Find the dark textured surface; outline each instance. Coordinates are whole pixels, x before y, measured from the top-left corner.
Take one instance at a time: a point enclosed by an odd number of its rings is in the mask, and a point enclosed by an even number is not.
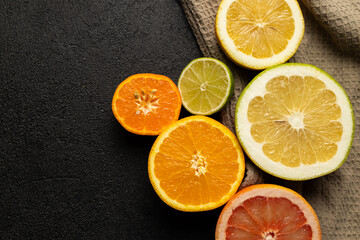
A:
[[[149,72],[167,75],[176,82],[181,70],[191,59],[202,56],[177,0],[160,0],[156,1],[140,0],[80,0],[74,1],[46,0],[0,0],[0,75],[1,79],[0,96],[1,101],[0,126],[0,239],[205,239],[213,239],[218,210],[202,213],[182,213],[168,207],[159,199],[150,184],[147,174],[147,157],[154,138],[133,135],[125,131],[117,122],[111,113],[111,99],[117,85],[129,75],[142,72]]]

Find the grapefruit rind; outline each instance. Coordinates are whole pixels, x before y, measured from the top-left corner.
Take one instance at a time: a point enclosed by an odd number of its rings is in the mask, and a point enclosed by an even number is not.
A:
[[[226,78],[228,81],[228,85],[225,96],[223,96],[223,98],[220,104],[209,111],[205,112],[196,111],[190,108],[187,103],[182,96],[182,102],[185,109],[191,113],[197,115],[210,115],[215,113],[221,110],[229,101],[232,95],[234,88],[234,82],[233,75],[231,71],[227,65],[220,61],[216,59],[207,57],[202,57],[193,60],[185,67],[180,75],[178,82],[178,88],[180,92],[181,97],[182,95],[182,90],[181,83],[184,75],[186,71],[188,71],[195,62],[202,61],[212,61],[223,68],[225,70],[226,74]]]
[[[215,22],[215,33],[218,43],[225,53],[233,62],[242,67],[254,70],[260,70],[268,68],[285,62],[293,56],[297,50],[303,38],[305,27],[304,19],[299,5],[296,0],[285,0],[290,8],[294,17],[295,21],[295,30],[293,36],[284,50],[279,53],[267,58],[256,58],[250,55],[248,55],[238,50],[229,35],[226,28],[226,17],[227,11],[229,7],[235,0],[223,0],[220,4],[216,17]]]
[[[202,116],[190,116],[177,121],[171,125],[160,134],[155,141],[152,147],[149,155],[148,164],[148,172],[150,181],[155,191],[162,201],[171,207],[177,210],[187,212],[195,212],[206,211],[214,209],[219,207],[226,203],[237,191],[243,179],[245,171],[245,161],[243,152],[237,138],[230,130],[220,123],[213,119],[208,117]],[[188,205],[180,203],[174,199],[171,199],[166,193],[160,186],[160,180],[156,178],[154,169],[155,165],[154,160],[156,155],[159,151],[160,146],[164,140],[168,137],[170,133],[178,127],[192,121],[203,121],[210,124],[215,127],[221,130],[232,142],[238,154],[239,171],[235,182],[231,185],[230,190],[227,194],[222,197],[220,201],[214,202],[210,202],[206,204],[196,205]]]
[[[236,106],[235,121],[236,133],[243,149],[251,160],[262,170],[274,176],[284,179],[297,181],[313,179],[322,176],[326,175],[340,168],[345,161],[351,149],[354,133],[354,115],[351,103],[345,91],[341,86],[334,78],[324,71],[310,64],[296,63],[281,64],[265,70],[258,74],[245,88],[239,98]],[[265,86],[268,80],[280,75],[289,76],[293,75],[306,76],[312,76],[321,80],[325,83],[326,87],[335,93],[337,98],[336,103],[340,106],[342,114],[339,120],[342,124],[343,128],[343,133],[341,139],[338,143],[338,150],[333,158],[326,162],[309,165],[301,165],[298,167],[288,167],[280,163],[275,162],[270,159],[261,151],[262,147],[260,143],[255,142],[250,133],[251,124],[248,120],[247,113],[249,102],[256,96],[262,96],[266,93]]]
[[[308,224],[311,226],[313,235],[311,240],[321,240],[321,229],[319,221],[317,216],[314,210],[311,206],[301,195],[294,191],[290,189],[280,186],[272,184],[257,184],[244,188],[234,195],[224,207],[219,217],[216,228],[215,237],[216,240],[226,240],[226,230],[228,221],[234,210],[239,206],[246,200],[257,196],[286,198],[299,207],[299,209],[303,212]]]

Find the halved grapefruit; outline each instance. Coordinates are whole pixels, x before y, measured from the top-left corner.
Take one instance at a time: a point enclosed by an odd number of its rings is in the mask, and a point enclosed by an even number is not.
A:
[[[354,120],[352,106],[347,94],[337,81],[324,71],[312,65],[297,63],[287,63],[270,68],[257,75],[247,86],[243,91],[237,103],[235,121],[237,134],[245,152],[252,161],[263,170],[277,177],[290,180],[304,180],[311,179],[331,173],[340,167],[346,159],[351,148],[354,131]]]
[[[259,184],[245,188],[238,192],[225,206],[221,213],[217,223],[215,239],[218,240],[309,240],[321,240],[321,231],[318,219],[313,209],[305,199],[297,193],[290,189],[276,185],[268,184]]]

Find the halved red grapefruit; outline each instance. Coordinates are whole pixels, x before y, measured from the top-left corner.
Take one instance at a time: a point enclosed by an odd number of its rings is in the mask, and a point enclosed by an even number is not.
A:
[[[314,211],[307,201],[302,196],[290,189],[272,184],[260,184],[245,188],[240,191],[226,204],[219,217],[216,229],[216,240],[321,240],[321,231],[318,219]]]

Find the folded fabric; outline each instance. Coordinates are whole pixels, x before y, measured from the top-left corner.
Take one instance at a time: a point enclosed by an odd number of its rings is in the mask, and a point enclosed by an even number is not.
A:
[[[328,33],[331,37],[335,44],[337,44],[337,48],[345,52],[350,53],[354,55],[360,56],[360,1],[354,0],[303,0],[303,2],[308,8],[317,21]]]
[[[360,153],[359,125],[360,109],[359,91],[360,87],[360,59],[356,56],[360,56],[360,1],[350,0],[304,0],[304,3],[300,2],[305,21],[305,32],[303,40],[296,53],[288,62],[309,63],[323,69],[334,77],[346,91],[353,105],[356,125],[353,146],[345,163],[339,170],[329,175],[303,183],[291,182],[269,177],[248,161],[246,167],[246,176],[242,187],[264,181],[276,183],[290,187],[302,193],[304,197],[308,200],[318,214],[321,224],[324,239],[335,240],[342,240],[346,239],[355,240],[359,239],[360,203],[359,199],[360,185],[360,162],[357,158]],[[220,0],[180,0],[181,4],[201,50],[205,56],[216,58],[225,62],[233,72],[235,81],[235,92],[229,103],[222,112],[222,122],[234,132],[234,123],[235,105],[242,90],[251,79],[259,72],[247,70],[239,67],[234,64],[225,56],[217,42],[214,32],[215,17]]]

